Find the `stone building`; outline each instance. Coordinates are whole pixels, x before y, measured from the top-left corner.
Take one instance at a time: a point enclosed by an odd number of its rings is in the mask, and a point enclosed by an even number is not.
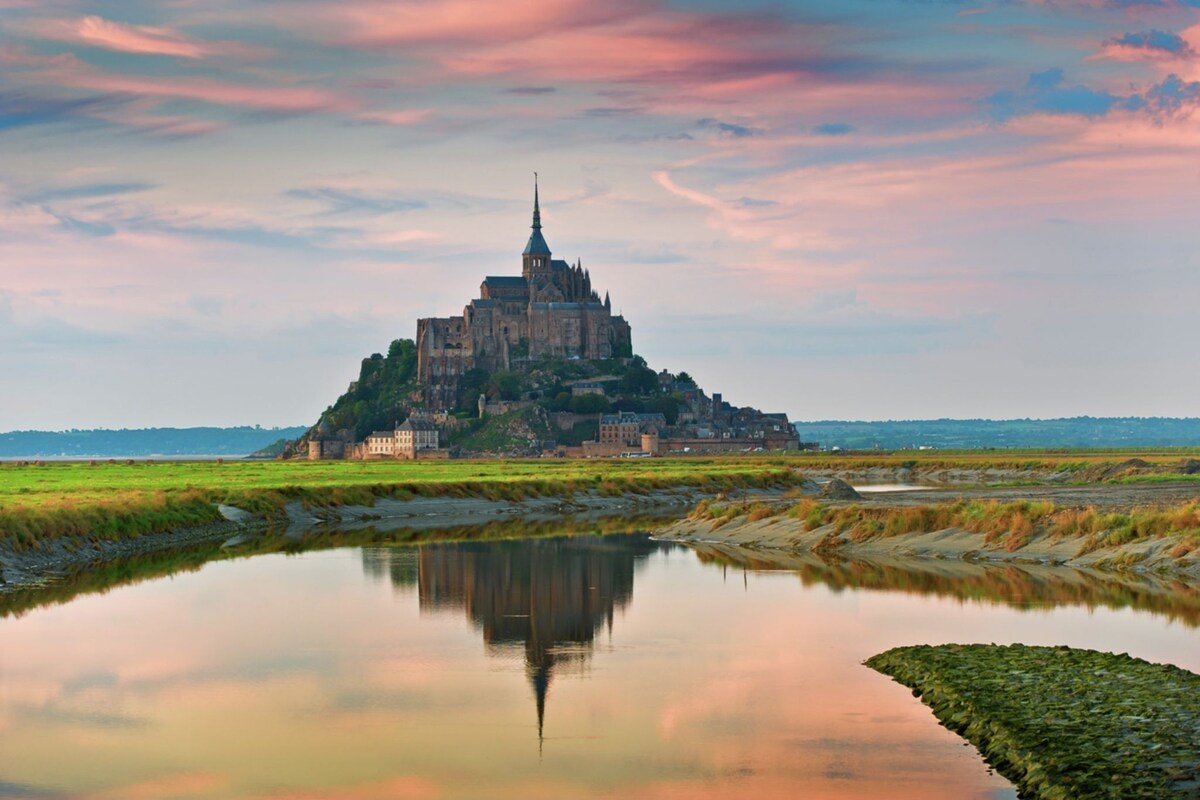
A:
[[[641,445],[643,434],[652,434],[656,437],[666,426],[665,416],[660,413],[645,413],[621,412],[617,414],[603,415],[599,421],[598,442],[602,445],[615,445],[637,447]]]
[[[347,458],[354,449],[354,440],[353,433],[347,429],[334,433],[323,419],[308,441],[307,460],[342,459]]]
[[[369,435],[359,447],[361,451],[361,457],[365,459],[381,459],[394,458],[411,460],[439,450],[439,431],[432,419],[422,416],[413,415],[393,430],[387,431],[376,431]]]
[[[408,458],[415,458],[418,451],[435,450],[439,448],[439,431],[431,420],[411,416],[395,430],[395,438],[397,454],[401,457]]]
[[[443,410],[459,405],[459,381],[466,370],[478,367],[491,371],[512,368],[514,362],[534,360],[544,357],[598,359],[632,355],[630,324],[621,316],[612,314],[612,303],[606,292],[603,302],[592,286],[590,274],[578,261],[573,265],[554,257],[542,233],[538,194],[535,182],[532,231],[522,255],[521,276],[487,276],[480,285],[480,296],[465,307],[462,316],[420,319],[417,326],[418,376],[425,388],[425,403],[430,410]]]
[[[379,458],[389,458],[395,456],[395,430],[390,431],[377,431],[367,436],[363,444],[364,457],[372,459]]]

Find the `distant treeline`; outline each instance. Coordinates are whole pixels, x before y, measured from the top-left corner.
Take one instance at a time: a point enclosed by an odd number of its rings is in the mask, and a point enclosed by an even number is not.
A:
[[[861,421],[823,421],[794,423],[801,439],[807,442],[817,442],[824,448],[838,447],[842,449],[879,449],[893,450],[929,447],[940,449],[1014,448],[1165,447],[1200,446],[1200,418],[1130,417],[1095,418],[1087,416],[1044,420],[1028,419],[1000,420],[974,419],[901,420],[873,422]]]
[[[218,427],[72,430],[60,432],[36,431],[17,431],[0,434],[0,458],[75,457],[117,457],[201,455],[235,456],[253,453],[281,439],[294,439],[306,431],[307,427],[264,428],[257,425],[227,428]]]

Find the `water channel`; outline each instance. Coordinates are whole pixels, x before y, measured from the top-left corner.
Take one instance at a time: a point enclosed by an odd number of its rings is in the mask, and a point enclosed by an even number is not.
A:
[[[863,659],[895,645],[948,642],[1017,642],[1067,645],[1122,652],[1200,672],[1197,597],[1144,592],[1052,570],[888,565],[771,564],[735,550],[696,550],[634,534],[339,548],[216,560],[193,569],[9,611],[0,621],[0,798],[253,798],[257,800],[369,800],[389,798],[1012,798],[1016,793],[905,689],[860,664]]]

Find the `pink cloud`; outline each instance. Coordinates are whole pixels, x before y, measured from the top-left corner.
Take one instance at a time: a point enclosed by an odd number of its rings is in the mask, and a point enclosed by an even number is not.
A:
[[[357,119],[367,122],[401,127],[416,124],[427,120],[432,112],[428,109],[408,109],[406,110],[380,111],[366,111],[358,114]]]
[[[486,44],[501,41],[522,41],[567,29],[594,26],[641,14],[642,4],[624,0],[600,4],[579,0],[521,0],[500,4],[482,4],[468,0],[423,1],[400,4],[378,0],[359,0],[339,4],[327,11],[319,11],[311,21],[323,26],[331,23],[341,29],[340,36],[356,45],[380,47],[417,43],[439,44],[452,42]]]
[[[712,224],[737,239],[762,241],[777,249],[802,249],[818,251],[834,251],[843,249],[848,243],[844,238],[814,227],[797,226],[791,221],[782,219],[776,210],[762,212],[695,190],[684,187],[675,182],[667,170],[659,170],[652,174],[653,179],[665,190],[676,196],[714,212],[711,218]]]
[[[347,97],[319,89],[291,86],[245,85],[210,79],[144,77],[78,70],[60,70],[51,76],[60,85],[103,92],[111,92],[151,98],[167,98],[193,100],[219,105],[243,106],[280,113],[331,112],[351,112],[357,110],[359,103]]]
[[[396,4],[370,0],[350,0],[331,7],[318,6],[299,15],[299,23],[308,33],[335,45],[392,49],[407,56],[417,53],[456,74],[472,76],[515,75],[544,81],[661,81],[671,84],[702,85],[775,74],[784,76],[803,72],[803,59],[820,55],[831,32],[827,26],[819,34],[800,24],[752,14],[726,15],[674,10],[664,3],[627,0],[600,4],[577,0],[555,0],[484,5],[461,0]]]
[[[80,61],[72,54],[65,54],[45,55],[34,52],[20,45],[7,44],[0,46],[0,64],[15,67],[57,67],[78,65]]]
[[[187,116],[157,114],[152,112],[156,101],[151,99],[144,99],[122,106],[100,109],[91,112],[93,117],[158,135],[180,137],[200,136],[217,132],[225,128],[224,123]]]
[[[661,20],[652,25],[642,21],[638,25],[567,30],[539,39],[531,46],[518,42],[507,42],[443,57],[443,63],[453,71],[476,75],[516,73],[526,76],[548,79],[627,81],[653,79],[689,82],[704,82],[715,75],[731,75],[728,68],[749,55],[689,34],[681,20]]]
[[[212,43],[199,41],[168,27],[135,25],[109,20],[93,15],[71,19],[46,19],[33,21],[24,27],[27,33],[38,37],[129,53],[172,56],[189,59],[201,59],[216,55],[251,54],[255,49],[232,43]]]
[[[703,208],[705,225],[740,243],[742,269],[787,291],[857,286],[859,299],[870,308],[945,314],[989,306],[1014,285],[978,271],[975,257],[952,244],[955,237],[986,236],[1024,226],[1046,226],[1051,219],[1106,225],[1141,225],[1178,217],[1200,184],[1194,156],[1200,121],[1195,117],[1158,125],[1141,115],[1123,111],[1097,121],[1038,114],[1012,121],[1005,130],[1024,144],[981,154],[971,143],[995,141],[993,127],[967,128],[930,135],[930,144],[942,137],[960,140],[961,146],[931,149],[926,157],[876,155],[858,160],[785,167],[796,151],[830,145],[813,139],[754,137],[730,143],[723,157],[762,164],[763,170],[736,180],[713,180],[729,173],[710,167],[711,157],[651,173],[658,186],[692,206]],[[885,150],[913,137],[872,135],[871,145]],[[835,261],[818,255],[838,251]]]

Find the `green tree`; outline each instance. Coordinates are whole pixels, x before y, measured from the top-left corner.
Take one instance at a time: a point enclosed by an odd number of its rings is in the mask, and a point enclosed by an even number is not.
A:
[[[385,429],[406,416],[414,403],[413,394],[416,389],[416,345],[411,339],[397,339],[390,344],[386,357],[376,353],[363,360],[358,378],[351,386],[324,414],[323,418],[334,431],[349,429],[360,439],[375,430]]]
[[[677,422],[679,413],[679,405],[673,397],[660,397],[650,399],[645,402],[645,413],[662,413],[668,425],[673,425]]]
[[[639,356],[634,356],[631,363],[622,377],[620,386],[623,393],[635,395],[650,395],[658,393],[659,387],[657,374],[647,366],[646,361]]]
[[[485,369],[478,367],[472,367],[464,372],[459,381],[459,385],[462,407],[468,410],[475,407],[479,395],[486,393],[491,382],[491,376]]]
[[[602,395],[596,394],[584,394],[570,398],[570,411],[581,414],[608,413],[612,407],[610,401]]]
[[[407,383],[415,377],[417,364],[417,350],[414,341],[410,339],[398,339],[391,342],[386,361],[386,365],[392,379],[399,384]]]
[[[502,370],[492,374],[488,393],[490,397],[494,395],[504,400],[517,400],[521,397],[524,379],[520,373]]]

